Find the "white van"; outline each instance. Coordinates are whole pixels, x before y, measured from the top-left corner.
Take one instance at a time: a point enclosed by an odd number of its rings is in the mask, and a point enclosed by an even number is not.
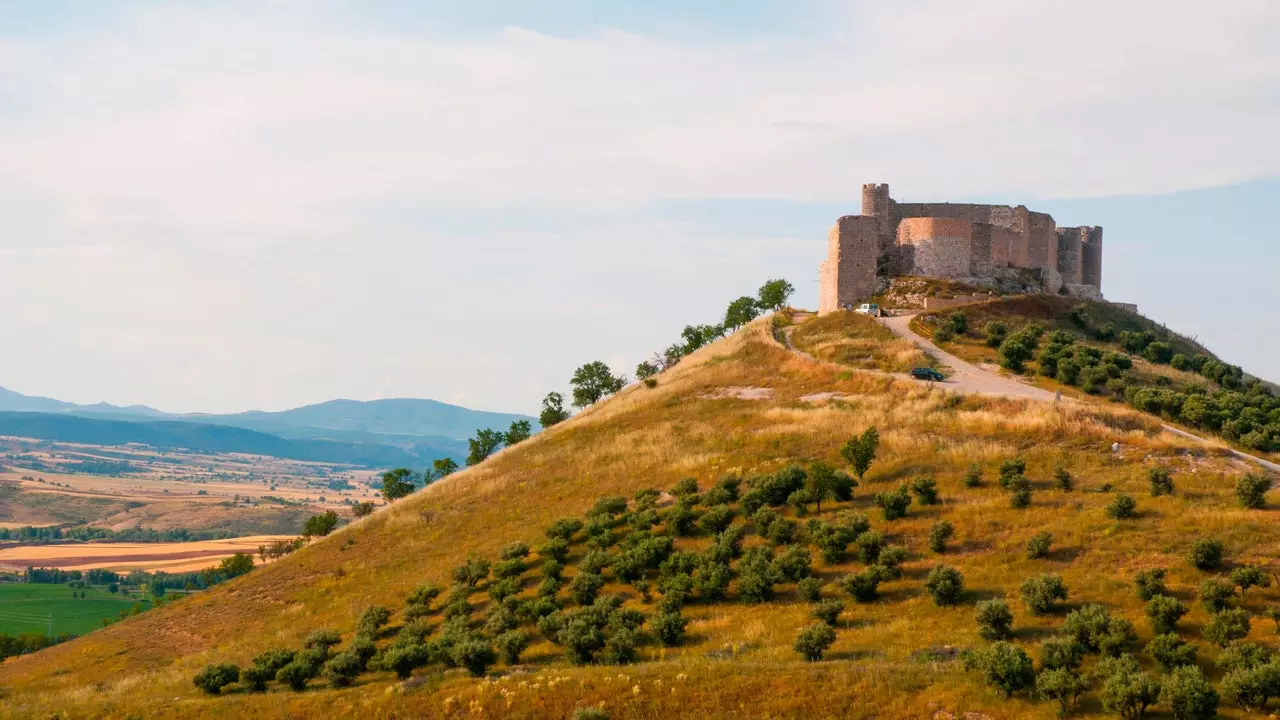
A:
[[[856,308],[856,312],[877,317],[881,316],[881,312],[878,304],[870,303],[865,303],[860,305]]]

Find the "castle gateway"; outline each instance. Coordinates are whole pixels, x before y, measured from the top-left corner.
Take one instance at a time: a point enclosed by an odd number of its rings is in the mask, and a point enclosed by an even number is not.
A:
[[[829,233],[827,258],[820,267],[820,314],[852,306],[876,293],[878,276],[909,275],[949,278],[983,286],[1020,276],[1033,276],[1047,292],[1101,299],[1102,227],[1057,227],[1051,215],[1030,211],[1024,206],[939,203],[901,203],[890,198],[888,184],[864,184],[861,215],[841,216]]]

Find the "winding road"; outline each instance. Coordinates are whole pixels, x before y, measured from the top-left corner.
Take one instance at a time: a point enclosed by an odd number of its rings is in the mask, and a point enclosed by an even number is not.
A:
[[[915,315],[879,318],[880,322],[897,336],[910,340],[950,370],[953,374],[939,385],[959,392],[992,395],[1052,402],[1057,399],[1055,393],[985,370],[940,349],[930,341],[910,329],[910,323]],[[1280,473],[1280,464],[1227,447],[1227,450],[1239,458],[1255,463],[1273,472]],[[1205,438],[1168,424],[1162,424],[1163,429],[1177,436],[1207,444],[1226,447],[1221,442]]]

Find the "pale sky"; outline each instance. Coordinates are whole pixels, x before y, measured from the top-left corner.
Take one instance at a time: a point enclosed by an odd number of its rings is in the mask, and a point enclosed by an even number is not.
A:
[[[1262,376],[1280,381],[1280,237],[1280,4],[1270,0],[1123,2],[1001,0],[902,2],[519,0],[452,2],[289,0],[239,2],[0,0],[0,387],[77,402],[141,403],[176,412],[278,409],[334,398],[427,397],[483,409],[533,412],[547,390],[564,390],[574,366],[599,358],[626,372],[690,323],[715,322],[728,301],[779,275],[798,286],[796,303],[813,307],[827,228],[838,215],[856,213],[862,182],[889,182],[900,200],[996,200],[1052,212],[1061,225],[1105,225],[1103,290]]]

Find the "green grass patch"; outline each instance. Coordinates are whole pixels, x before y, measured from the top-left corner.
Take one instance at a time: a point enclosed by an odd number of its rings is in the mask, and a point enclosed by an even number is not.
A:
[[[52,631],[55,635],[66,634],[80,635],[102,627],[103,618],[116,620],[121,610],[129,610],[138,600],[98,589],[74,589],[66,585],[23,583],[0,583],[0,633],[14,635],[26,633],[46,633],[49,628],[49,618],[52,617]],[[78,596],[82,592],[87,596],[82,598]],[[78,597],[71,597],[74,591]]]

